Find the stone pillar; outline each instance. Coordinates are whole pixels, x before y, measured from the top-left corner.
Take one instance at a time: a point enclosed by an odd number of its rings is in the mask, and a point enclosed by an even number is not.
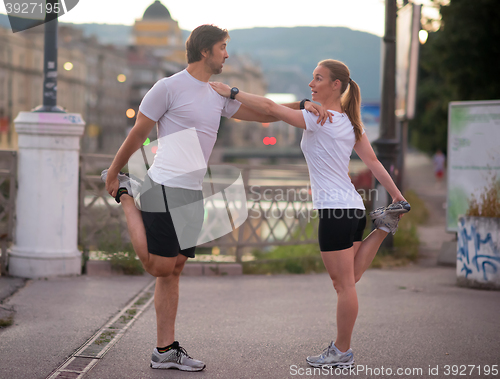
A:
[[[14,242],[9,259],[9,273],[14,276],[32,278],[77,274],[81,274],[81,254],[77,248],[78,222],[78,195],[80,139],[83,133],[85,124],[79,114],[31,112],[21,112],[14,121],[16,130],[19,136],[18,141],[19,148],[18,163],[18,188],[16,210],[16,224]]]

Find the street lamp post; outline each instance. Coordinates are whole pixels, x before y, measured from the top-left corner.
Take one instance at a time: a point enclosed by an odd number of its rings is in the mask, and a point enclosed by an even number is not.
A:
[[[57,79],[58,71],[57,60],[58,50],[57,46],[58,40],[58,13],[54,10],[58,9],[57,5],[59,4],[59,0],[47,0],[46,3],[45,26],[44,41],[44,72],[43,95],[43,105],[37,107],[34,111],[37,112],[65,112],[61,107],[57,106]],[[52,12],[47,12],[48,8]]]
[[[396,17],[397,7],[396,0],[386,0],[385,34],[383,40],[383,64],[380,125],[380,137],[374,142],[379,160],[390,174],[394,176],[399,145],[397,138],[396,127],[395,104],[395,96],[396,80],[395,76],[396,68]],[[380,183],[376,182],[376,187],[380,202],[375,206],[387,205],[392,201]],[[392,233],[384,241],[383,246],[387,248],[392,248],[393,242]]]

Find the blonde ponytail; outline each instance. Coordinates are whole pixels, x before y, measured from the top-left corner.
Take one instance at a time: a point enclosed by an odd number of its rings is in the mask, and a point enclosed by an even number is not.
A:
[[[357,84],[354,80],[350,79],[349,82],[349,88],[347,92],[342,96],[341,101],[342,107],[344,111],[353,125],[356,139],[356,142],[360,140],[362,136],[363,132],[363,126],[362,122],[360,109],[361,105],[361,98],[359,86]]]
[[[361,98],[360,89],[356,82],[350,78],[350,73],[348,67],[343,62],[336,60],[328,59],[320,62],[317,64],[328,68],[330,72],[331,81],[340,80],[341,84],[341,103],[342,109],[347,115],[353,126],[356,142],[361,139],[363,132],[363,126],[361,116]],[[346,92],[348,86],[349,86],[349,90]]]

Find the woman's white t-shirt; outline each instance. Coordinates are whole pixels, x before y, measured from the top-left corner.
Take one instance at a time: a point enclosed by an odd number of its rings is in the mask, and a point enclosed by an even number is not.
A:
[[[323,125],[317,123],[318,117],[303,109],[303,116],[306,124],[301,143],[301,148],[306,159],[309,170],[314,209],[365,209],[361,196],[356,190],[349,177],[349,160],[356,141],[353,126],[346,114],[334,111],[330,111],[333,115],[332,123],[328,121]]]
[[[230,118],[240,108],[240,102],[222,97],[208,83],[197,80],[186,69],[169,77],[159,80],[144,97],[138,110],[151,120],[157,122],[158,134],[158,147],[153,163],[148,171],[150,178],[155,182],[171,187],[198,190],[202,189],[203,178],[206,172],[208,161],[216,141],[221,116]]]

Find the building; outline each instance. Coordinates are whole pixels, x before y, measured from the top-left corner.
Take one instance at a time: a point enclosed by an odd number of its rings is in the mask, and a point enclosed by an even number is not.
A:
[[[60,26],[58,34],[58,104],[68,112],[81,114],[87,124],[82,142],[82,152],[115,153],[126,135],[126,113],[129,97],[129,85],[122,75],[128,74],[126,51],[121,51],[114,47],[101,45],[94,37],[84,37],[82,31],[66,26]],[[44,25],[13,34],[10,30],[0,28],[0,149],[17,149],[17,135],[14,128],[13,121],[21,111],[29,111],[42,104],[44,44]]]
[[[85,133],[82,139],[82,152],[115,154],[130,129],[134,125],[140,102],[146,93],[159,79],[170,76],[184,69],[187,65],[183,35],[176,21],[172,19],[169,11],[160,1],[155,0],[145,11],[141,19],[136,20],[132,33],[133,45],[123,48],[102,44],[94,37],[88,37],[80,30],[67,25],[59,24],[58,41],[58,104],[68,112],[81,114],[86,123]],[[17,149],[17,135],[14,130],[13,121],[21,111],[29,111],[42,103],[44,38],[44,26],[42,25],[17,33],[0,28],[0,149]],[[266,83],[260,67],[250,57],[232,55],[226,62],[223,73],[212,78],[249,92],[262,95],[266,93]],[[240,122],[223,118],[216,147],[261,146],[267,130],[260,123]],[[155,139],[155,130],[150,137]]]
[[[267,85],[260,67],[248,56],[231,55],[227,61],[221,74],[212,77],[212,80],[219,81],[238,88],[246,92],[265,96]],[[214,160],[221,150],[229,147],[233,148],[242,147],[261,147],[263,138],[267,135],[269,125],[256,122],[241,121],[233,119],[227,119],[223,118],[221,122],[221,126],[219,130],[218,139],[214,148],[215,155]]]
[[[128,64],[131,75],[130,118],[128,124],[130,129],[134,124],[137,112],[143,97],[158,80],[164,77],[168,77],[184,69],[187,65],[184,40],[177,21],[173,20],[168,10],[160,1],[156,0],[145,10],[142,19],[136,20],[133,30],[134,45],[129,47],[128,56]],[[226,61],[222,75],[213,76],[213,80],[221,81],[240,88],[245,91],[262,95],[266,93],[266,85],[261,68],[248,56],[232,56]],[[254,131],[263,129],[262,124],[253,122],[239,122],[223,118],[219,132],[217,146],[251,146],[259,142],[259,136]],[[156,131],[154,129],[150,136],[151,140],[155,138]]]
[[[186,63],[182,33],[177,21],[173,20],[167,8],[158,0],[157,0],[146,9],[141,19],[136,20],[133,30],[133,34],[134,46],[141,47],[148,47],[155,56],[180,64]]]
[[[128,105],[130,93],[130,83],[126,49],[120,49],[112,45],[101,45],[95,37],[85,37],[82,31],[68,26],[59,26],[59,47],[58,58],[59,72],[58,93],[68,94],[73,93],[69,96],[58,96],[58,104],[62,106],[69,111],[81,114],[86,122],[85,132],[82,141],[82,151],[88,153],[102,153],[115,154],[126,136],[127,129],[126,112]]]
[[[13,33],[9,30],[0,28],[0,149],[17,149],[17,135],[13,127],[13,121],[20,111],[29,111],[42,102],[42,73],[43,51],[43,34],[41,39],[34,35],[35,38],[27,38],[25,33]]]
[[[173,20],[168,10],[160,1],[156,0],[146,9],[141,19],[136,19],[132,33],[133,45],[128,47],[127,60],[130,73],[131,87],[129,102],[129,119],[127,124],[129,129],[134,125],[140,103],[145,95],[154,84],[162,78],[170,76],[184,69],[187,65],[183,37],[177,21]],[[156,139],[156,132],[154,129],[150,135],[151,139]]]

